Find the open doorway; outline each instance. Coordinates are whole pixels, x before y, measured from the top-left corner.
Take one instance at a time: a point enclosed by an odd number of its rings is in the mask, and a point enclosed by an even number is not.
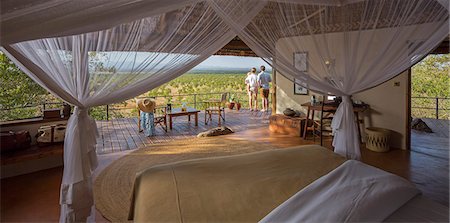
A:
[[[412,151],[421,153],[448,161],[449,155],[449,134],[450,112],[450,78],[449,74],[450,60],[450,54],[430,54],[421,61],[411,68],[410,102],[411,124],[410,135]]]

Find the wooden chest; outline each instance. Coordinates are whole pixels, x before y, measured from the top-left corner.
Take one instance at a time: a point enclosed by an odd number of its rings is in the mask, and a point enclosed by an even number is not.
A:
[[[61,118],[61,109],[55,108],[57,109],[47,109],[43,111],[43,117],[44,119]]]
[[[292,117],[286,116],[282,114],[276,114],[271,116],[270,115],[269,121],[270,121],[269,125],[269,129],[271,132],[288,135],[297,136],[302,136],[305,119],[304,117]]]

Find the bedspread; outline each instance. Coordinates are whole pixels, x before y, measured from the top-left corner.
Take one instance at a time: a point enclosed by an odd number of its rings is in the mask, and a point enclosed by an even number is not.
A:
[[[278,206],[307,185],[336,168],[344,162],[344,158],[323,147],[314,145],[284,149],[280,149],[233,156],[186,161],[150,168],[137,175],[134,188],[132,206],[130,210],[130,219],[140,222],[256,222],[260,220]]]

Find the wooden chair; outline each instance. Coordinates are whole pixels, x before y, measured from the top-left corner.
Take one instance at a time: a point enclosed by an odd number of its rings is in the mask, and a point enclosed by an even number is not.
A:
[[[227,97],[228,93],[223,93],[220,100],[213,100],[205,101],[205,125],[209,124],[207,123],[211,121],[212,121],[212,115],[217,113],[218,117],[218,124],[220,127],[221,123],[221,120],[225,121],[225,106],[227,99]]]
[[[335,109],[327,109],[325,106],[326,104],[322,102],[321,105],[319,120],[314,120],[312,127],[313,139],[315,143],[315,136],[320,137],[320,145],[323,146],[323,141],[324,133],[329,136],[333,137],[332,133],[331,122],[333,118],[333,116],[336,111]]]
[[[167,108],[166,106],[162,106],[160,107],[156,107],[154,113],[154,122],[155,126],[158,125],[160,125],[162,129],[166,132],[167,132]]]
[[[156,107],[154,111],[154,125],[160,125],[162,129],[166,132],[168,131],[167,124],[167,108],[166,106],[162,106],[160,107]],[[141,120],[140,116],[141,112],[138,108],[138,128],[139,132],[140,132],[144,131],[141,129]]]

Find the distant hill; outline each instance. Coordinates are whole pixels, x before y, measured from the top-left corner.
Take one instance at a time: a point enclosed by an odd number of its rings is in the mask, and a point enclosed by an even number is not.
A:
[[[192,74],[246,74],[252,68],[240,68],[220,67],[202,67],[200,68],[195,68],[187,72],[187,73]],[[265,70],[270,73],[272,72],[272,69],[269,68]],[[257,68],[258,70],[259,72],[259,68]]]

